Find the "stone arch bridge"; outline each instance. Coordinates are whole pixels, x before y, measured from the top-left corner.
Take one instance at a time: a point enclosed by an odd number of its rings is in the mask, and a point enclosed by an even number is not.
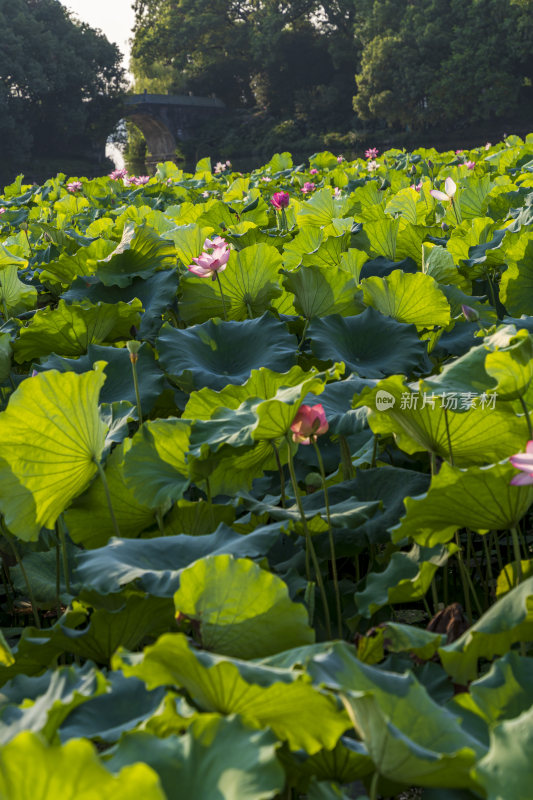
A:
[[[225,105],[220,99],[187,95],[182,96],[176,95],[150,94],[146,92],[142,94],[128,95],[125,101],[125,117],[133,122],[142,131],[147,143],[148,154],[146,161],[149,167],[161,161],[174,160],[177,143],[182,140],[190,139],[194,134],[196,126],[222,113],[225,109]]]

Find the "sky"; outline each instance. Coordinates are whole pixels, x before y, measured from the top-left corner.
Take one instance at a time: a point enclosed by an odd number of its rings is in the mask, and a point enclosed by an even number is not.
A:
[[[92,27],[101,29],[109,40],[117,44],[125,56],[123,64],[127,70],[128,65],[130,48],[128,42],[131,35],[134,19],[134,14],[132,8],[132,0],[61,0],[62,4],[75,13],[82,21],[86,22]]]

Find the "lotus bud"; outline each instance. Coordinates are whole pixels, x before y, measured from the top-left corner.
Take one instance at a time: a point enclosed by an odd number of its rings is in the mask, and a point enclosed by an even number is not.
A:
[[[477,322],[479,319],[479,313],[473,308],[464,304],[460,307],[462,308],[462,312],[465,318],[469,322]]]

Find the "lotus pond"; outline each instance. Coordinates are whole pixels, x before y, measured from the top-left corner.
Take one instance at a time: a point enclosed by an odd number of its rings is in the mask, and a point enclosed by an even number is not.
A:
[[[533,751],[533,454],[527,453],[533,402],[533,140],[533,134],[463,152],[372,150],[354,162],[325,151],[296,166],[285,152],[246,176],[204,158],[190,175],[168,161],[150,178],[58,176],[37,187],[19,178],[0,195],[0,490],[2,582],[0,589],[0,799],[5,800],[182,800],[393,798],[416,786],[425,800],[530,800]]]

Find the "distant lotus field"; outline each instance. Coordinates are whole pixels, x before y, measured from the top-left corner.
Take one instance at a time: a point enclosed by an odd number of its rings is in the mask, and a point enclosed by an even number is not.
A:
[[[123,170],[92,180],[61,174],[38,187],[19,177],[0,194],[0,620],[0,800],[328,800],[421,797],[425,800],[532,800],[533,730],[533,139],[533,134],[456,152],[370,148],[354,161],[323,151],[296,165],[287,151],[243,175],[227,161],[200,160],[193,175],[166,161],[153,176],[131,176]]]

